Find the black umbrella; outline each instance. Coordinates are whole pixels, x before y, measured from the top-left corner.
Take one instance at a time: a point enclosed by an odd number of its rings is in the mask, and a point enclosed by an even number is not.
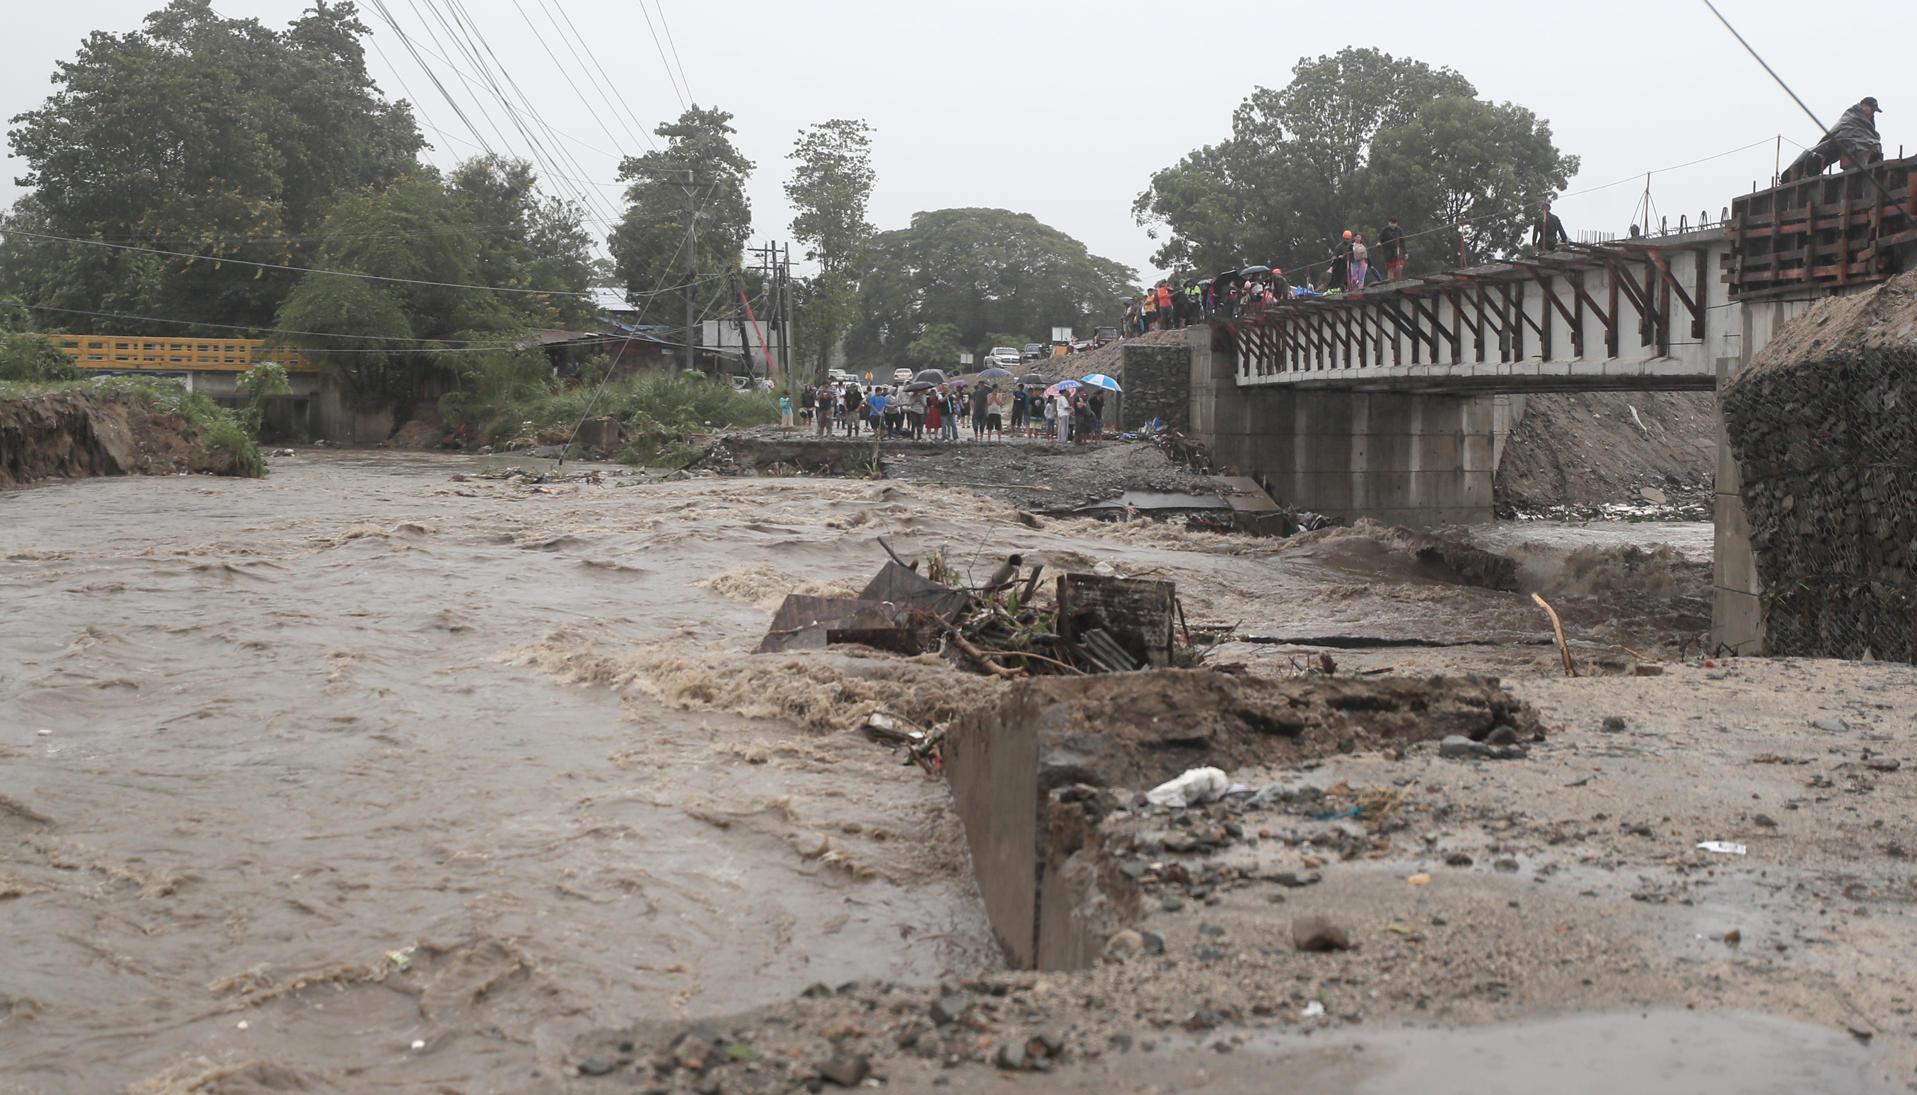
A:
[[[999,367],[991,367],[977,374],[980,380],[992,380],[1013,379],[1014,374],[1009,371]]]
[[[1269,266],[1259,265],[1247,265],[1238,274],[1243,277],[1249,277],[1268,274],[1272,271]]]
[[[917,392],[929,390],[936,388],[938,384],[930,381],[920,380],[915,380],[903,386],[904,392]]]
[[[1221,279],[1229,279],[1238,277],[1239,273],[1239,269],[1235,268],[1234,269],[1226,270],[1214,275],[1214,280]]]
[[[947,378],[943,371],[935,368],[928,368],[917,373],[913,379],[913,383],[923,383],[929,387],[933,387],[946,382]]]
[[[1035,372],[1027,374],[1019,379],[1019,383],[1026,385],[1046,386],[1049,382],[1048,378],[1040,374]]]

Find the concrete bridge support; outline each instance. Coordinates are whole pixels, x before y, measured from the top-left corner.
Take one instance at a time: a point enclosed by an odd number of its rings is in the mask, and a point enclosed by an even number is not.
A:
[[[1504,440],[1522,407],[1522,396],[1314,390],[1287,386],[1248,387],[1237,384],[1235,359],[1228,344],[1215,349],[1207,329],[1191,332],[1191,433],[1207,443],[1216,458],[1265,481],[1273,495],[1286,504],[1347,520],[1363,517],[1412,526],[1483,522],[1494,518],[1493,483]]]

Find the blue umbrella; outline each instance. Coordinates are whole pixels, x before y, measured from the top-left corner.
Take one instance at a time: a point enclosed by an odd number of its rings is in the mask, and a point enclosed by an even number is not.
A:
[[[1098,387],[1115,392],[1123,392],[1118,381],[1108,375],[1100,373],[1088,374],[1081,378],[1081,383]]]

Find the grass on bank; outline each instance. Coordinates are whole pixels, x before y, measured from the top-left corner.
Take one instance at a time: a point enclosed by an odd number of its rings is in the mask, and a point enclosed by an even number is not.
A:
[[[160,411],[177,414],[202,435],[204,449],[209,453],[230,455],[240,476],[263,477],[267,467],[256,442],[236,416],[201,393],[190,392],[181,384],[155,378],[117,376],[70,380],[0,380],[0,402],[23,399],[51,392],[74,391],[142,397]]]
[[[610,416],[621,422],[626,445],[614,458],[625,464],[682,465],[699,453],[692,436],[717,429],[776,423],[779,419],[777,394],[757,391],[740,392],[706,376],[668,369],[644,370],[599,383],[605,372],[603,360],[582,368],[583,380],[569,387],[547,377],[543,355],[504,355],[475,364],[462,379],[462,388],[439,399],[442,422],[469,425],[478,443],[504,447],[519,442],[564,445],[583,418]]]

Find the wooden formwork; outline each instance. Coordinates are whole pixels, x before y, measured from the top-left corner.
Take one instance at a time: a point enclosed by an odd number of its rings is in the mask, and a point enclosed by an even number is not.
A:
[[[1914,202],[1912,172],[1917,169],[1917,158],[1907,158],[1795,181],[1733,200],[1730,224],[1733,243],[1729,282],[1733,297],[1882,281],[1901,271],[1900,253],[1917,241],[1917,206]]]

